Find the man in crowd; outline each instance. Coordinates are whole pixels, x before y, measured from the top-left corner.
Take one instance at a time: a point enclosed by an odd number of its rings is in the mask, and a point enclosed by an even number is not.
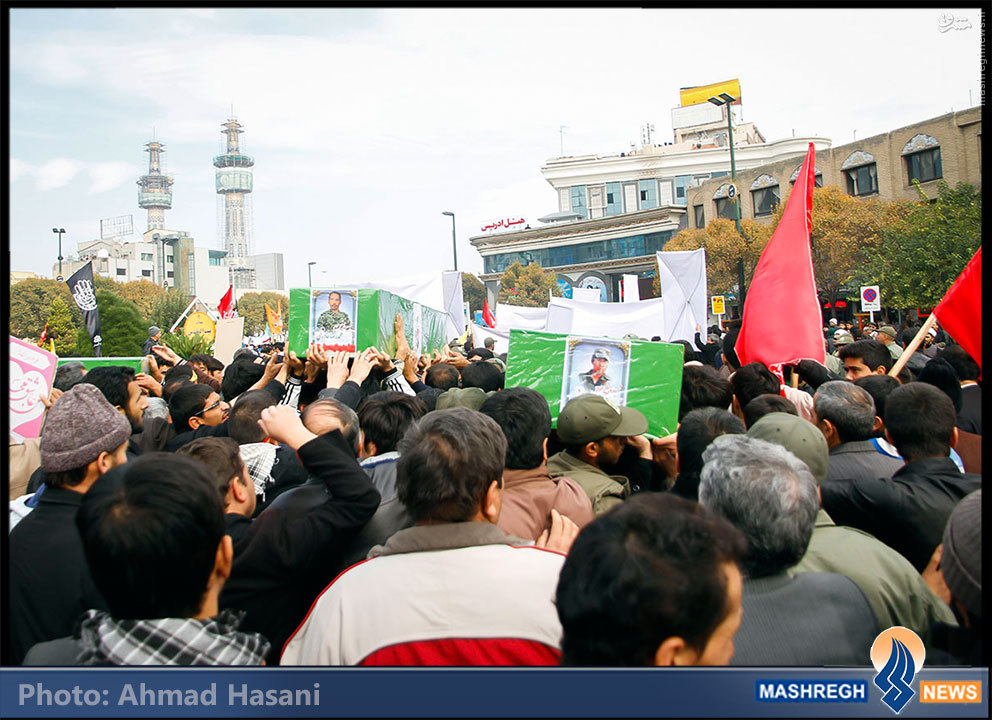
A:
[[[542,395],[528,388],[514,387],[489,396],[479,409],[499,425],[507,441],[507,449],[503,477],[502,508],[497,525],[507,533],[525,539],[537,540],[544,531],[550,530],[553,510],[569,518],[580,528],[591,522],[594,516],[591,501],[581,486],[572,479],[562,476],[552,476],[547,467],[547,445],[551,427],[551,419],[548,404]]]
[[[962,406],[958,416],[957,426],[962,430],[981,436],[982,432],[982,389],[977,383],[980,373],[980,368],[973,358],[959,345],[950,345],[940,352],[939,357],[950,363],[957,375],[960,382],[962,394]]]
[[[981,487],[981,477],[962,473],[948,455],[957,440],[956,416],[952,402],[942,391],[926,383],[913,382],[893,390],[886,400],[885,419],[886,435],[905,461],[905,465],[888,478],[863,478],[849,482],[828,482],[822,489],[823,507],[837,523],[855,527],[871,534],[903,554],[922,573],[941,538],[941,531],[955,505],[967,494]]]
[[[247,611],[242,626],[247,630],[261,632],[273,645],[266,662],[276,664],[284,641],[303,618],[317,594],[333,576],[347,542],[373,515],[381,497],[355,459],[353,451],[337,428],[319,437],[305,428],[294,408],[282,404],[262,410],[260,423],[267,436],[292,448],[315,480],[283,493],[253,520],[242,536],[242,550],[235,558],[230,578],[220,598],[220,607]]]
[[[104,396],[129,422],[133,436],[140,435],[143,429],[143,414],[148,405],[147,396],[137,379],[133,368],[122,366],[104,366],[91,369],[86,375],[85,382],[98,388]],[[140,453],[137,443],[137,437],[129,447],[129,451],[135,455]]]
[[[151,452],[122,469],[118,488],[100,495],[91,494],[83,501],[75,521],[94,583],[106,601],[107,610],[88,608],[76,635],[33,647],[24,664],[56,665],[260,665],[269,644],[260,634],[238,632],[238,616],[218,609],[218,596],[230,572],[233,554],[230,536],[226,536],[222,504],[203,465],[191,459]]]
[[[848,381],[830,381],[820,386],[814,397],[815,420],[826,441],[830,456],[825,482],[847,481],[862,478],[888,478],[901,468],[903,463],[899,460],[879,453],[871,441],[876,427],[880,424],[871,395],[863,389]]]
[[[204,465],[209,474],[211,484],[217,491],[223,502],[227,535],[231,537],[235,556],[244,549],[244,539],[255,513],[257,498],[246,463],[241,458],[237,442],[228,437],[201,437],[183,446],[175,454],[193,458]]]
[[[892,368],[893,358],[884,345],[874,340],[867,339],[854,342],[846,345],[839,350],[838,357],[843,361],[846,380],[854,381],[872,374],[885,375]]]
[[[148,330],[148,337],[143,345],[141,356],[146,356],[153,353],[152,348],[158,344],[162,334],[162,332],[160,328],[156,326],[151,326]]]
[[[222,400],[219,394],[206,385],[196,384],[190,384],[176,390],[172,395],[169,401],[169,410],[177,435],[196,430],[204,426],[218,426],[227,419],[230,409],[230,405]]]
[[[443,391],[460,386],[460,374],[457,368],[448,363],[437,363],[427,369],[424,382],[427,386],[439,389]]]
[[[911,629],[926,640],[933,622],[954,622],[950,608],[930,591],[920,574],[902,555],[873,537],[856,529],[837,525],[821,507],[818,511],[810,543],[801,561],[793,568],[793,572],[832,572],[847,576],[857,584],[871,604],[880,628],[900,625]],[[789,414],[773,413],[756,422],[748,431],[748,436],[780,445],[804,462],[816,480],[818,487],[822,486],[828,471],[828,452],[826,440],[813,424]]]
[[[564,555],[525,547],[530,542],[508,537],[498,526],[506,439],[494,421],[481,413],[463,408],[432,412],[417,422],[400,442],[397,480],[399,497],[417,524],[395,534],[383,545],[372,549],[369,561],[353,566],[337,577],[318,598],[304,622],[290,638],[281,657],[283,665],[525,665],[558,663],[561,628],[552,602]],[[572,523],[569,529],[553,528],[554,534],[565,534],[563,549],[569,547],[577,529]]]
[[[699,360],[708,366],[715,367],[716,360],[717,356],[721,354],[722,348],[720,341],[720,335],[717,327],[710,327],[707,336],[707,342],[703,344],[700,337],[701,326],[697,324],[695,329],[694,342],[696,347],[699,351]]]
[[[34,510],[16,526],[9,536],[9,585],[8,662],[18,665],[34,643],[57,639],[70,634],[79,615],[90,608],[105,608],[104,600],[90,578],[79,535],[73,521],[84,496],[103,474],[127,461],[126,451],[131,429],[126,417],[109,403],[98,389],[87,383],[79,383],[63,394],[48,411],[40,445],[42,468],[45,472],[45,487]]]
[[[729,521],[746,535],[749,548],[742,561],[745,578],[742,597],[743,620],[735,641],[734,665],[861,665],[879,629],[872,607],[852,579],[832,573],[810,573],[788,574],[807,551],[819,505],[816,482],[805,463],[778,445],[745,436],[731,435],[716,438],[705,452],[699,491],[700,503]]]
[[[903,354],[903,347],[896,342],[897,331],[892,326],[888,325],[884,325],[878,329],[877,335],[875,336],[875,340],[884,345],[892,357],[893,361],[898,359]]]
[[[555,595],[558,614],[562,627],[562,664],[589,666],[645,666],[728,665],[734,653],[734,637],[741,622],[742,578],[738,563],[747,548],[743,535],[727,522],[694,503],[670,495],[649,493],[636,496],[614,510],[597,518],[579,534],[562,568]]]
[[[791,401],[780,395],[774,394],[762,394],[751,400],[743,409],[743,419],[747,428],[751,427],[761,418],[770,413],[779,412],[799,416],[796,407]]]
[[[670,491],[688,500],[697,501],[700,476],[703,466],[703,453],[715,438],[724,434],[744,434],[746,430],[744,423],[736,416],[726,410],[712,407],[704,407],[690,412],[682,420],[679,426],[676,439],[677,449],[678,476]]]
[[[617,406],[600,395],[586,394],[571,399],[560,412],[557,424],[557,435],[566,448],[548,459],[547,465],[550,472],[568,476],[580,484],[592,502],[594,512],[598,515],[621,503],[635,488],[647,487],[650,481],[653,457],[650,445],[643,434],[648,428],[647,420],[641,412],[633,408]],[[617,463],[627,443],[634,444],[640,455],[634,479],[619,475],[611,475],[607,472]]]
[[[679,410],[679,420],[691,411],[704,407],[713,407],[725,410],[730,409],[733,399],[733,388],[730,382],[725,378],[714,368],[707,365],[684,365],[683,370],[680,405]]]

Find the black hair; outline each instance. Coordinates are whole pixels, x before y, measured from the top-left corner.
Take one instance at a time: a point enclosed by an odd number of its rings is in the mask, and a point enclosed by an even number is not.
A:
[[[114,365],[97,367],[86,373],[85,382],[98,388],[111,405],[127,409],[129,401],[129,384],[135,381],[135,370],[131,367]]]
[[[943,391],[952,401],[956,413],[960,413],[963,403],[963,395],[959,378],[953,366],[945,358],[937,357],[929,361],[920,372],[918,376],[918,381],[933,385]]]
[[[64,471],[46,471],[44,475],[44,484],[48,487],[73,487],[77,486],[85,479],[87,472],[89,463],[84,465]]]
[[[182,379],[191,380],[194,374],[194,368],[189,364],[183,364],[171,368],[163,374],[163,383],[167,383],[176,379]]]
[[[679,420],[692,410],[704,407],[716,407],[722,409],[728,409],[731,405],[733,394],[733,389],[730,381],[725,378],[713,367],[705,365],[700,366],[689,365],[683,366],[681,395],[679,411]]]
[[[693,361],[698,361],[697,355],[691,343],[686,340],[675,340],[674,343],[681,344],[684,348],[683,363]]]
[[[68,390],[77,383],[82,381],[87,372],[85,366],[82,362],[74,361],[62,364],[57,368],[53,382],[53,388],[58,389],[64,392]]]
[[[460,372],[455,366],[448,363],[438,363],[428,368],[424,380],[425,384],[433,388],[437,388],[443,391],[460,386]]]
[[[854,384],[863,389],[871,396],[875,406],[875,415],[884,421],[887,398],[892,391],[901,385],[897,379],[888,375],[872,375],[856,379]],[[884,437],[884,426],[872,434],[877,437]]]
[[[239,358],[227,366],[221,386],[222,395],[228,402],[246,391],[259,381],[264,376],[264,366],[248,358]]]
[[[486,392],[500,390],[504,387],[505,377],[503,372],[497,366],[487,362],[473,362],[461,370],[462,388],[477,387]]]
[[[169,410],[176,435],[192,430],[189,424],[189,420],[204,409],[207,398],[214,392],[208,385],[190,383],[175,390],[168,401]]]
[[[431,412],[435,410],[438,397],[445,391],[436,387],[430,387],[417,393],[417,397],[424,402],[428,412]]]
[[[733,326],[728,330],[723,339],[722,349],[722,353],[730,369],[735,371],[741,367],[739,358],[735,350],[735,346],[740,330],[739,326]]]
[[[382,391],[373,394],[366,398],[359,407],[357,412],[361,429],[364,433],[365,441],[374,443],[378,454],[396,450],[401,440],[412,424],[426,414],[427,410],[423,402],[414,396],[392,391]]]
[[[266,433],[258,424],[262,411],[266,408],[276,405],[276,399],[273,394],[265,390],[256,390],[243,393],[229,412],[227,423],[229,437],[239,444],[259,443],[265,441]]]
[[[751,400],[743,409],[744,421],[748,429],[763,416],[773,412],[782,412],[798,416],[798,412],[793,402],[779,395],[767,393],[758,396]]]
[[[201,363],[211,372],[223,370],[224,364],[213,356],[203,353],[199,353],[193,354],[188,358],[188,363]]]
[[[488,397],[478,410],[493,419],[500,427],[507,440],[505,463],[506,469],[530,469],[538,467],[544,462],[544,442],[550,434],[551,418],[547,400],[539,393],[531,389],[523,387],[512,387]]]
[[[202,463],[210,474],[214,487],[218,492],[221,499],[225,501],[231,478],[236,477],[241,478],[243,469],[245,465],[241,457],[238,443],[230,437],[202,437],[194,440],[178,449],[175,455],[186,455]]]
[[[894,389],[887,399],[885,413],[885,426],[899,454],[908,462],[928,458],[943,458],[949,455],[951,438],[956,422],[956,415],[952,401],[947,395],[931,384],[920,382],[912,382]]]
[[[755,398],[763,394],[779,394],[781,383],[762,362],[751,362],[741,367],[731,376],[730,381],[739,405],[742,410]]]
[[[76,516],[90,573],[97,589],[106,601],[110,614],[117,619],[190,618],[199,612],[215,563],[218,547],[226,531],[223,503],[205,466],[192,458],[154,451],[144,455],[122,467],[122,486],[109,493],[87,493]]]
[[[245,358],[254,361],[254,359],[258,357],[257,353],[253,350],[249,348],[240,348],[236,350],[232,357],[232,363],[242,358]]]
[[[710,407],[706,407],[691,411],[682,420],[679,426],[676,442],[679,466],[679,474],[674,490],[678,494],[688,499],[698,500],[699,477],[704,463],[702,457],[704,451],[716,437],[726,434],[746,434],[746,427],[739,418],[728,411]]]
[[[180,377],[164,382],[162,388],[162,399],[167,403],[170,401],[172,396],[177,389],[184,386],[194,384],[190,379],[182,378]]]
[[[874,373],[879,367],[883,367],[887,373],[891,368],[893,363],[893,358],[886,346],[874,339],[862,339],[842,347],[838,352],[838,356],[842,361],[847,358],[858,359]]]
[[[957,375],[961,381],[965,381],[972,380],[977,381],[980,375],[980,369],[977,362],[959,345],[948,344],[944,349],[937,354],[937,357],[943,359],[951,364]]]
[[[471,359],[474,357],[478,357],[484,360],[491,359],[494,355],[491,350],[484,347],[480,348],[474,348],[466,353],[466,358]]]
[[[479,511],[488,488],[494,480],[501,487],[507,441],[495,421],[480,412],[460,407],[431,412],[412,425],[399,444],[400,457],[397,463],[397,495],[416,523],[433,522],[467,522]]]
[[[699,505],[666,493],[647,493],[634,496],[614,510],[595,519],[580,532],[563,563],[557,587],[555,603],[563,631],[561,665],[598,666],[652,666],[659,646],[668,638],[680,637],[691,647],[701,652],[718,626],[731,612],[725,564],[739,564],[747,546],[743,534],[726,521]]]

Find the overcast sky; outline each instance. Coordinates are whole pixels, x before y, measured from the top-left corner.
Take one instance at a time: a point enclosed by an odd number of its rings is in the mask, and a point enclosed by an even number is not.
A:
[[[744,121],[754,121],[769,142],[795,134],[828,136],[835,146],[980,103],[980,13],[977,9],[843,10],[619,9],[468,9],[460,10],[238,9],[10,10],[10,269],[50,274],[58,249],[52,226],[66,227],[64,255],[99,235],[99,218],[133,214],[136,233],[146,229],[147,215],[137,207],[136,179],[148,169],[144,144],[154,136],[166,144],[165,170],[175,177],[173,209],[166,212],[166,227],[193,234],[198,245],[220,248],[212,156],[224,151],[220,127],[232,109],[244,126],[243,148],[254,157],[254,252],[283,252],[288,286],[306,286],[308,261],[316,260],[314,284],[337,279],[376,279],[451,268],[450,210],[456,213],[459,269],[479,273],[483,262],[467,239],[498,218],[523,217],[534,226],[537,217],[557,210],[556,194],[538,171],[546,160],[559,155],[562,124],[565,155],[619,153],[639,140],[641,124],[655,124],[654,142],[672,140],[671,109],[678,105],[678,88],[740,78]]]

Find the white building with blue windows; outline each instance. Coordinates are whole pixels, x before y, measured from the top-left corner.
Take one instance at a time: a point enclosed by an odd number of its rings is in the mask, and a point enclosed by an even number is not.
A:
[[[600,289],[601,301],[618,301],[622,274],[636,274],[646,279],[641,285],[641,298],[650,296],[650,279],[656,274],[655,253],[682,229],[693,225],[687,216],[687,191],[710,179],[730,175],[731,164],[727,128],[727,107],[706,104],[675,108],[672,112],[674,143],[652,144],[648,133],[639,148],[608,156],[590,155],[561,157],[548,160],[540,171],[557,194],[557,211],[540,218],[541,225],[520,230],[480,234],[469,238],[484,260],[483,275],[491,300],[495,299],[499,277],[515,260],[524,265],[534,262],[556,272],[567,296],[572,286]],[[741,122],[740,106],[735,104],[733,140],[737,172],[780,160],[803,157],[811,141],[818,151],[831,147],[830,139],[820,137],[794,137],[768,142],[753,123]]]

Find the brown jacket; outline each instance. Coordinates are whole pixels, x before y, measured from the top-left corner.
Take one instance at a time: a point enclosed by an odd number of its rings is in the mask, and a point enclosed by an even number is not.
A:
[[[10,475],[9,500],[13,500],[25,494],[30,476],[41,464],[39,440],[30,438],[24,440],[23,444],[17,444],[11,435],[9,447],[9,471]]]
[[[544,530],[550,527],[550,513],[553,508],[574,522],[581,528],[594,519],[592,504],[585,490],[572,478],[551,475],[546,464],[527,470],[510,469],[504,470],[503,479],[502,507],[497,525],[506,533],[525,539],[536,540]]]

